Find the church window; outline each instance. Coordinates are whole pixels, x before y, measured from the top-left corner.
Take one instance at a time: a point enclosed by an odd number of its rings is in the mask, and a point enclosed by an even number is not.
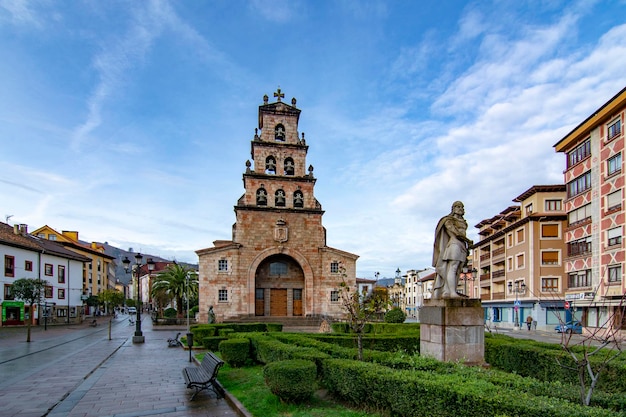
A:
[[[304,205],[303,193],[299,190],[294,193],[294,197],[293,206],[298,208],[302,208]]]
[[[219,261],[218,259],[218,271],[227,271],[228,269],[228,261],[224,259],[220,259]]]
[[[287,264],[282,262],[272,262],[270,265],[270,275],[286,275],[287,273]]]
[[[291,176],[293,176],[295,171],[295,167],[294,162],[292,158],[289,157],[285,159],[284,164],[284,175]]]
[[[336,261],[332,261],[330,265],[330,272],[334,274],[339,272],[339,263]]]
[[[280,189],[276,191],[275,196],[275,206],[278,207],[284,207],[285,205],[285,192],[281,189]]]
[[[331,290],[330,297],[330,301],[335,303],[339,301],[339,292],[336,290]]]
[[[268,174],[276,174],[276,160],[273,156],[269,156],[266,158],[265,173]]]
[[[265,189],[261,188],[257,190],[256,195],[256,204],[260,206],[266,206],[267,204],[267,193]]]
[[[285,130],[284,126],[282,124],[278,124],[275,128],[275,140],[280,141],[285,141],[286,137]]]
[[[228,300],[228,290],[224,289],[219,289],[218,292],[218,301],[221,302],[227,302]]]

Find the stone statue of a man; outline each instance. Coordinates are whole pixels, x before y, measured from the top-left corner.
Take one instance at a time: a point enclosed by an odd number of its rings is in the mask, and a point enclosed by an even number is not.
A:
[[[457,298],[466,297],[456,292],[461,271],[467,260],[469,249],[473,242],[466,237],[467,223],[464,218],[464,206],[462,202],[457,201],[453,203],[451,213],[441,218],[436,227],[434,244],[433,259],[432,265],[436,270],[436,277],[433,292],[433,299]]]

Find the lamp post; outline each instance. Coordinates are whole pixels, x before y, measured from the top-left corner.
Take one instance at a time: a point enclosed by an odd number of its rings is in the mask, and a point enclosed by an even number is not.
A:
[[[144,343],[145,339],[142,333],[141,326],[141,299],[140,276],[140,271],[142,264],[143,257],[139,252],[134,256],[135,262],[131,267],[131,262],[126,256],[122,261],[124,268],[127,273],[134,270],[136,275],[136,288],[137,292],[136,301],[136,329],[133,338],[133,343]],[[149,273],[155,269],[155,262],[150,258],[148,258],[146,263]]]
[[[522,281],[521,286],[519,281],[515,281],[515,285],[511,282],[508,283],[509,292],[515,292],[514,315],[514,327],[518,329],[520,328],[519,315],[519,308],[518,293],[525,293],[526,288],[526,284]]]
[[[463,294],[471,298],[472,297],[467,294],[467,281],[472,281],[472,283],[475,279],[475,275],[478,271],[474,268],[470,270],[466,267],[464,267],[461,274],[460,275],[460,279],[464,281],[464,290]]]

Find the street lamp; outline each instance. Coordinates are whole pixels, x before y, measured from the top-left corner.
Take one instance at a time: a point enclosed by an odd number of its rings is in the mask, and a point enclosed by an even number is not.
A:
[[[520,327],[519,316],[519,309],[518,294],[525,293],[526,288],[526,284],[522,281],[521,286],[519,281],[515,281],[515,285],[511,282],[508,283],[509,292],[515,292],[514,315],[514,327],[518,328]]]
[[[464,295],[469,297],[471,298],[467,293],[467,281],[472,281],[472,283],[475,279],[475,274],[478,272],[476,268],[474,268],[470,270],[466,267],[464,267],[463,269],[462,267],[462,272],[460,275],[460,279],[464,281]]]
[[[140,276],[140,271],[142,264],[143,256],[138,252],[134,257],[136,262],[131,266],[131,262],[126,256],[122,261],[126,273],[131,272],[131,277],[133,269],[136,274],[136,285],[137,289],[136,306],[136,329],[133,338],[133,343],[144,343],[145,340],[141,328],[141,299]],[[146,264],[148,268],[148,275],[155,269],[155,263],[152,258],[148,258]]]

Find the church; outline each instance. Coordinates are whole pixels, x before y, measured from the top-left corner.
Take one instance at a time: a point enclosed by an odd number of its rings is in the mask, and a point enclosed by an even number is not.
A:
[[[291,106],[283,102],[284,95],[279,88],[274,94],[275,102],[269,104],[269,97],[265,95],[258,111],[258,127],[251,142],[251,161],[247,160],[243,180],[245,191],[234,207],[236,221],[232,228],[232,240],[215,240],[212,247],[195,251],[199,258],[199,295],[200,303],[199,322],[207,322],[209,308],[213,308],[217,321],[234,320],[257,316],[260,322],[269,317],[314,317],[325,316],[343,317],[339,288],[343,280],[352,289],[356,289],[356,265],[357,255],[327,246],[326,241],[326,230],[322,224],[323,210],[314,193],[315,179],[312,164],[307,167],[306,160],[308,149],[304,133],[299,134],[298,125],[301,111],[296,106],[296,98],[291,99]]]

